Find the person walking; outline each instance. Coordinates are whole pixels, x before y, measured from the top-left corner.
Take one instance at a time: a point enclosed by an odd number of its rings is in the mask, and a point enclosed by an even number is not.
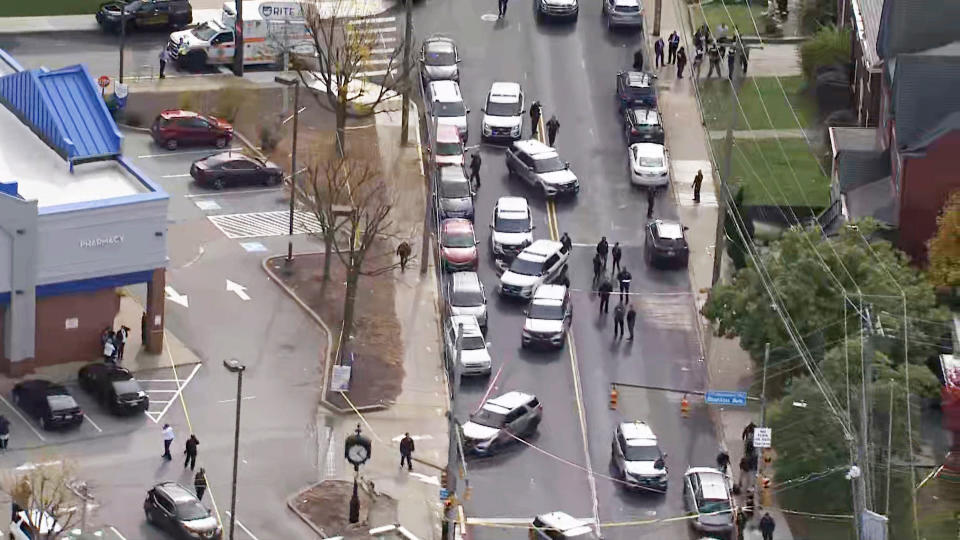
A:
[[[722,473],[726,474],[730,461],[730,456],[726,451],[722,450],[717,454],[716,460],[718,468]]]
[[[115,333],[113,330],[109,330],[107,337],[103,345],[103,351],[104,361],[108,363],[114,363],[116,358],[116,342]]]
[[[125,345],[129,336],[130,328],[122,325],[115,335],[116,351],[117,358],[119,362],[122,362],[124,358]]]
[[[651,189],[647,188],[647,219],[651,219],[653,216],[656,193],[655,189]]]
[[[728,77],[732,82],[735,66],[735,62],[736,56],[734,47],[731,47],[727,55],[728,73]]]
[[[597,254],[602,258],[602,264],[604,270],[607,266],[608,247],[609,245],[605,236],[603,236],[597,245],[596,250]]]
[[[676,57],[677,71],[677,78],[682,80],[683,76],[683,72],[687,62],[687,56],[684,47],[680,47]]]
[[[644,62],[642,48],[638,48],[634,54],[633,59],[633,69],[640,71],[642,71]]]
[[[659,36],[654,45],[655,59],[655,67],[659,68],[665,65],[664,58],[664,40]]]
[[[619,245],[619,242],[615,242],[615,243],[611,250],[612,261],[611,270],[616,271],[621,268],[620,262],[622,255],[622,251]]]
[[[738,491],[741,493],[745,493],[749,488],[751,477],[751,471],[752,467],[750,462],[749,455],[745,455],[740,458],[739,467],[740,475],[736,486]]]
[[[507,10],[508,0],[498,0],[498,19],[502,19],[506,14]]]
[[[198,450],[199,441],[195,435],[192,433],[185,443],[185,448],[184,453],[186,457],[184,464],[184,469],[189,465],[192,471],[195,467]]]
[[[751,440],[752,442],[754,431],[757,425],[752,421],[747,424],[742,432],[741,437],[743,441]]]
[[[718,77],[722,77],[722,75],[720,63],[721,57],[719,49],[715,42],[708,47],[707,53],[710,65],[707,78],[711,78],[713,74],[714,70],[716,70]]]
[[[10,428],[10,424],[8,419],[4,415],[0,415],[0,450],[6,450],[8,445]]]
[[[560,239],[560,243],[566,248],[568,252],[572,249],[573,244],[571,239],[567,232],[564,232]]]
[[[402,469],[405,461],[406,461],[408,467],[408,471],[412,471],[412,462],[411,457],[415,447],[414,440],[407,431],[400,442],[399,447],[401,457],[400,466]]]
[[[170,59],[170,55],[165,45],[161,50],[159,56],[159,79],[165,79],[165,68],[167,63]]]
[[[202,499],[207,487],[207,482],[205,474],[205,468],[201,467],[194,477],[194,484],[195,490],[198,500],[202,500]]]
[[[696,204],[700,202],[700,193],[701,187],[703,180],[703,175],[702,170],[698,169],[698,171],[693,181],[693,200]]]
[[[668,38],[668,63],[672,64],[676,62],[680,38],[676,31],[673,31]]]
[[[634,337],[634,328],[637,314],[633,303],[629,303],[626,315],[626,322],[629,333],[628,341],[633,341]]]
[[[548,145],[553,147],[560,125],[556,115],[552,115],[550,119],[546,124],[548,139]]]
[[[396,252],[400,260],[401,271],[404,272],[408,261],[411,254],[412,250],[411,246],[406,241],[402,241],[398,246]]]
[[[603,264],[601,256],[597,252],[593,259],[593,271],[594,269],[593,278],[593,282],[595,285],[603,274]]]
[[[167,460],[172,460],[172,456],[170,453],[170,447],[175,437],[174,431],[172,427],[168,424],[164,424],[162,430],[163,443],[164,447],[164,452],[162,455],[163,458]]]
[[[761,519],[759,523],[759,528],[762,534],[763,540],[773,540],[773,536],[776,524],[774,520],[770,514],[766,512]]]
[[[469,166],[470,170],[470,175],[469,179],[471,182],[475,182],[476,188],[479,188],[481,184],[480,174],[479,174],[481,166],[482,161],[479,150],[472,154],[471,159]]]
[[[602,283],[600,285],[598,290],[600,298],[600,314],[609,312],[609,300],[610,296],[613,291],[613,287],[608,279],[604,278]]]
[[[537,137],[542,110],[542,107],[539,101],[535,100],[531,105],[529,113],[531,121],[532,131],[532,137],[535,138]]]
[[[623,303],[619,302],[616,306],[614,312],[614,339],[623,338],[624,330],[624,324],[625,312]]]
[[[617,275],[617,279],[619,283],[620,299],[621,302],[625,302],[627,297],[629,296],[630,285],[632,280],[632,275],[626,268],[622,268]]]

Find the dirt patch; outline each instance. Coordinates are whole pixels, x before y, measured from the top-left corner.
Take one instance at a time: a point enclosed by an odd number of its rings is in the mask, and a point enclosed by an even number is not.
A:
[[[385,495],[372,495],[364,488],[357,489],[360,506],[359,523],[349,524],[349,502],[352,496],[353,483],[348,481],[328,480],[300,492],[294,499],[294,506],[301,514],[328,537],[342,536],[346,539],[369,538],[368,529],[382,525],[395,523],[397,518],[397,501]]]

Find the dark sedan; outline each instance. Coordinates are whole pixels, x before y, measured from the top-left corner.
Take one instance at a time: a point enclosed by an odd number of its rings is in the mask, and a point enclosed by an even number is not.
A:
[[[230,186],[254,184],[272,186],[279,184],[283,179],[283,172],[281,168],[272,162],[249,156],[240,152],[228,151],[203,158],[194,162],[190,170],[190,174],[199,184],[219,190]]]
[[[82,389],[95,397],[100,404],[106,407],[114,414],[132,413],[146,410],[149,405],[149,398],[128,369],[105,363],[93,363],[80,368],[78,375],[79,383]]]
[[[60,427],[76,427],[82,423],[84,416],[83,412],[65,386],[41,379],[21,381],[14,386],[12,394],[14,403],[31,416],[38,419],[42,428],[48,430]]]
[[[634,107],[626,110],[624,114],[624,132],[629,145],[642,142],[650,142],[660,144],[664,144],[664,131],[658,111],[650,108]]]
[[[689,259],[689,247],[685,235],[686,227],[676,222],[661,220],[654,220],[647,225],[644,252],[645,259],[650,265],[655,266],[659,264],[671,264],[682,267],[686,267]]]

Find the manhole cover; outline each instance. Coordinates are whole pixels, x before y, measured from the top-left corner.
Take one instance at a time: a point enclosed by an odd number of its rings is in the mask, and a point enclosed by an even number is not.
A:
[[[486,13],[481,16],[481,19],[486,22],[493,22],[497,20],[499,18],[497,14],[490,13]]]

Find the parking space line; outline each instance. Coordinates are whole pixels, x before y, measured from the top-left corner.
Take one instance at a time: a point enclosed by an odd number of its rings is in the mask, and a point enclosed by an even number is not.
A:
[[[230,398],[232,399],[220,400],[216,403],[229,403],[236,402],[236,398]],[[249,400],[254,399],[257,397],[255,396],[246,396],[241,399],[243,400]]]
[[[30,421],[20,413],[21,412],[11,404],[0,394],[0,400],[17,415],[20,419],[24,421],[34,434],[36,434],[40,440],[46,442],[45,437],[37,430],[34,427]]]
[[[188,177],[192,176],[188,173],[184,174],[180,174],[166,175],[161,176],[161,178],[181,178]]]
[[[188,154],[207,153],[211,154],[228,151],[240,151],[244,149],[241,147],[231,147],[233,148],[218,149],[214,148],[183,151],[171,151],[166,153],[141,155],[136,156],[138,159],[164,157],[175,157],[181,155]]]
[[[179,382],[179,380],[177,379],[138,379],[139,382]]]
[[[159,419],[163,417],[176,399],[177,399],[177,396],[181,396],[183,390],[203,364],[197,364],[189,376],[181,383],[177,380],[178,388],[175,392],[174,398],[167,402],[165,406],[158,416],[155,422],[159,422]]]
[[[259,540],[247,527],[242,524],[239,519],[236,519],[235,522],[237,526],[238,526],[245,532],[254,540]],[[232,512],[226,511],[224,512],[230,517]]]
[[[108,528],[122,540],[127,540],[115,527],[111,526]]]
[[[177,390],[163,390],[151,389],[147,392],[154,393],[176,393]]]
[[[90,422],[91,425],[101,433],[104,431],[92,420],[88,414],[84,414],[84,418],[85,420]]]
[[[184,195],[184,197],[189,199],[196,198],[208,198],[250,194],[265,193],[281,191],[283,187],[278,187],[276,188],[264,188],[260,189],[238,190],[206,193],[188,194]]]

